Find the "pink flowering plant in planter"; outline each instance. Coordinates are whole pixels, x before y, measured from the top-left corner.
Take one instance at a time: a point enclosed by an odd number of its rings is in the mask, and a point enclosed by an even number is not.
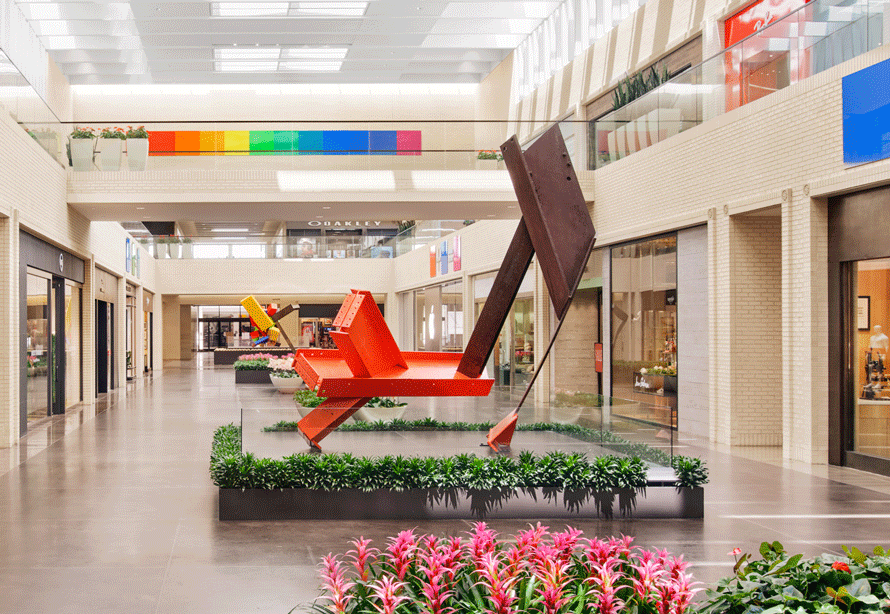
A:
[[[587,539],[574,527],[555,533],[539,523],[502,541],[484,522],[478,522],[467,537],[420,535],[409,529],[390,539],[382,551],[373,547],[370,540],[358,537],[344,557],[328,554],[321,565],[322,595],[309,609],[324,614],[515,614],[528,612],[543,614],[684,614],[698,590],[687,569],[689,563],[664,551],[647,550],[632,546],[633,537]]]

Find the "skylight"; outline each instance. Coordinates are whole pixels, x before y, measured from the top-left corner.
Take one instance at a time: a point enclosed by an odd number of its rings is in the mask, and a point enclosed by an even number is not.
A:
[[[329,17],[337,18],[360,17],[364,16],[370,2],[364,1],[330,1],[324,2],[302,1],[300,2],[212,2],[210,10],[212,16],[226,18],[258,18],[281,17]]]
[[[214,69],[218,72],[332,72],[339,71],[349,48],[311,47],[215,47],[214,52]]]

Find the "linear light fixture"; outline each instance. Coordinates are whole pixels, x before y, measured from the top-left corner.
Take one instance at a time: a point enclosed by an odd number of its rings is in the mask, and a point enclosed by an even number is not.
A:
[[[214,67],[217,72],[335,72],[340,70],[343,60],[348,52],[347,47],[236,47],[215,47],[214,52]]]
[[[289,17],[320,18],[340,18],[361,17],[365,15],[370,2],[364,1],[301,1],[299,2],[211,2],[210,7],[211,16],[223,18],[266,18]]]
[[[210,230],[213,232],[232,232],[230,233],[239,232],[248,232],[249,228],[215,228]]]

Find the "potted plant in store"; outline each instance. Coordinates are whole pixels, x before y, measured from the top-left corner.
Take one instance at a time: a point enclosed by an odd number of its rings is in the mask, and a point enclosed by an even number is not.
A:
[[[483,150],[478,152],[477,160],[482,162],[477,162],[477,168],[484,170],[493,170],[503,168],[503,156],[499,151],[493,150]]]
[[[292,394],[303,387],[303,381],[296,372],[293,366],[294,355],[290,353],[281,358],[274,358],[269,360],[269,368],[271,369],[270,378],[272,383],[281,394]]]
[[[128,166],[130,171],[146,171],[148,152],[149,154],[149,135],[143,125],[134,129],[131,125],[126,132],[127,148],[127,156]]]
[[[120,128],[103,128],[99,135],[100,168],[104,171],[119,171],[121,164],[123,147],[123,143],[126,138],[124,131]]]
[[[73,169],[79,172],[83,172],[92,170],[96,135],[92,128],[84,128],[76,127],[69,136],[69,143],[71,162]]]

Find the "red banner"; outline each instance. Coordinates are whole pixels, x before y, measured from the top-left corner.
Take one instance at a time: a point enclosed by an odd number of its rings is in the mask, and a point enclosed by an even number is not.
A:
[[[596,343],[594,347],[595,357],[595,369],[598,374],[603,372],[603,343]]]

